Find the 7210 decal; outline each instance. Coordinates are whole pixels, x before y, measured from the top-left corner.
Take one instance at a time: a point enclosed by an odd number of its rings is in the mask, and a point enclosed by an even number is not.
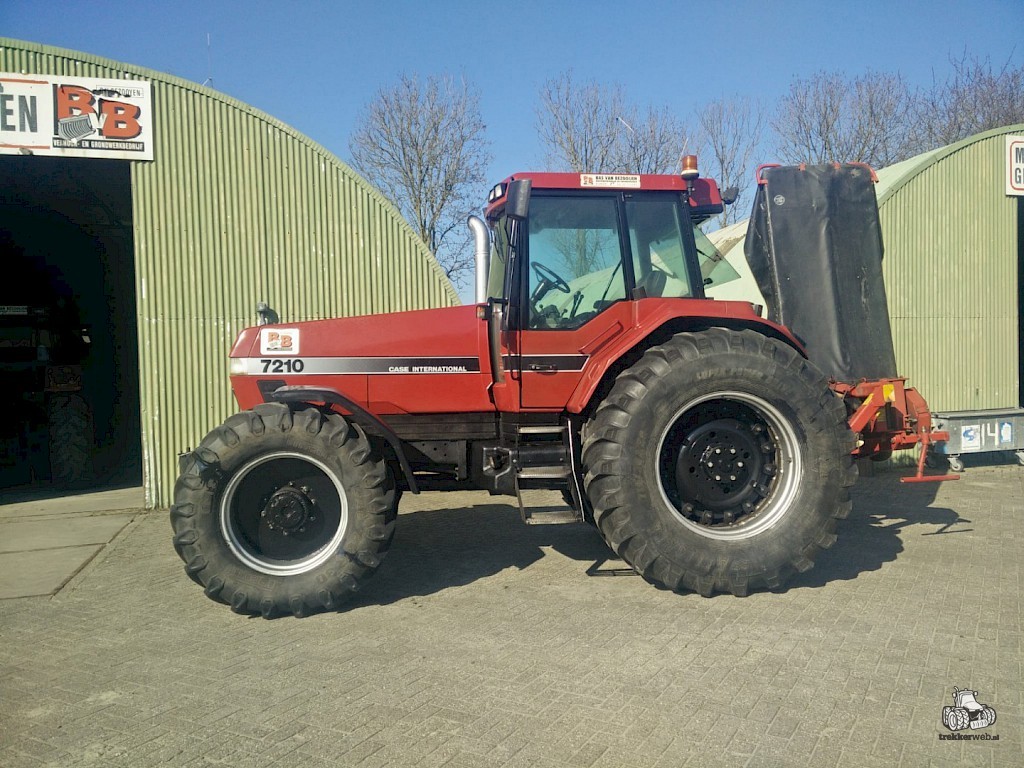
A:
[[[302,359],[294,358],[286,359],[261,359],[260,362],[263,366],[262,373],[300,373],[305,369],[305,364]]]

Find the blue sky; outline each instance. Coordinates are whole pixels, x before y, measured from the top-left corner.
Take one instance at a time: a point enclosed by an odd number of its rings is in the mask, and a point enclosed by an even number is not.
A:
[[[925,85],[949,72],[949,56],[968,51],[1002,63],[1024,64],[1024,2],[1020,0],[977,0],[973,2],[857,2],[741,0],[727,3],[639,2],[620,1],[388,2],[224,2],[220,0],[165,2],[3,0],[0,4],[0,35],[93,53],[201,82],[212,76],[212,87],[266,111],[301,131],[347,161],[349,135],[362,107],[401,73],[464,75],[482,91],[481,105],[493,156],[489,181],[496,181],[514,171],[541,168],[543,152],[534,135],[536,95],[544,80],[571,67],[578,79],[622,84],[637,104],[667,106],[682,117],[709,100],[734,95],[758,97],[770,104],[786,92],[792,79],[826,69],[855,74],[869,69],[899,71],[913,84]]]
[[[682,119],[710,100],[739,95],[763,100],[768,107],[786,93],[793,78],[833,69],[853,75],[869,70],[898,71],[913,85],[926,86],[950,73],[949,59],[965,53],[990,58],[995,66],[1024,64],[1024,0],[979,0],[954,2],[745,0],[700,3],[663,0],[501,0],[494,2],[380,0],[301,2],[186,0],[174,2],[91,0],[0,0],[0,36],[69,48],[165,72],[212,87],[263,110],[317,141],[343,160],[349,161],[348,138],[364,106],[402,73],[462,75],[481,91],[481,107],[493,158],[480,203],[490,185],[519,170],[543,170],[543,149],[534,136],[536,97],[544,81],[572,67],[576,79],[623,85],[632,101],[641,106],[668,107]],[[766,140],[755,163],[776,161]],[[471,285],[461,291],[468,300]]]

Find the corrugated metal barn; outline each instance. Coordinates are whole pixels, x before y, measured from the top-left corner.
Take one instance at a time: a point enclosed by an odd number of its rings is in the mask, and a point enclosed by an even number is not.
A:
[[[934,412],[1018,408],[1021,404],[1021,296],[1024,253],[1024,198],[1007,194],[1007,136],[1024,135],[1024,125],[1013,125],[979,134],[878,171],[877,197],[885,251],[883,265],[898,370],[923,392]],[[719,298],[764,302],[746,266],[743,248],[745,221],[709,236],[722,244],[727,259],[737,267],[742,279],[711,292]]]
[[[0,72],[5,73],[0,163],[0,229],[6,248],[69,290],[92,342],[82,373],[83,392],[93,405],[95,437],[93,485],[144,483],[149,506],[168,504],[176,474],[176,458],[234,410],[227,378],[228,351],[239,329],[256,322],[256,301],[266,301],[287,321],[458,304],[458,296],[426,247],[391,204],[328,151],[268,115],[210,89],[171,76],[85,54],[0,38]],[[11,95],[16,87],[52,87],[56,104],[59,85],[92,78],[150,83],[152,159],[130,160],[59,156],[12,142],[16,130],[38,129],[37,102]],[[76,127],[102,132],[102,119],[89,126],[80,109],[66,123],[52,119],[55,146],[90,146],[69,132]],[[114,129],[133,120],[131,109],[108,105],[107,113],[93,105]],[[7,488],[27,480],[11,473]],[[17,296],[0,300],[0,304],[17,304]]]
[[[1021,226],[1021,198],[1006,195],[1006,135],[1024,134],[1024,124],[986,132],[880,170],[876,191],[885,250],[883,266],[896,353],[901,373],[922,389],[935,411],[1015,408],[1021,404],[1020,350]]]

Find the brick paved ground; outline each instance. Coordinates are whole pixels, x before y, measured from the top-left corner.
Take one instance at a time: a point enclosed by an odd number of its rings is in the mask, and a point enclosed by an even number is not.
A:
[[[0,601],[0,766],[26,766],[452,766],[847,766],[1018,766],[1023,764],[1021,597],[1024,473],[1015,466],[970,468],[963,481],[938,487],[899,487],[891,474],[862,480],[837,547],[784,593],[707,599],[661,591],[626,573],[588,526],[524,527],[510,507],[480,494],[405,496],[396,543],[380,573],[344,613],[270,621],[240,617],[207,599],[186,577],[172,549],[166,513],[141,514],[56,597]],[[999,735],[998,741],[943,741],[940,715],[955,685],[973,687],[999,713],[996,725],[975,734]]]

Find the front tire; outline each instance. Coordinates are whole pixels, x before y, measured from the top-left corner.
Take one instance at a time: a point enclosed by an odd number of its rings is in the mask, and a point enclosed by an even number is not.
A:
[[[792,573],[809,570],[816,555],[834,543],[837,521],[847,516],[851,506],[848,489],[857,477],[851,454],[854,439],[847,426],[845,409],[818,370],[789,346],[751,331],[712,329],[698,333],[683,333],[652,349],[620,375],[588,425],[583,452],[586,491],[600,531],[610,546],[644,578],[674,590],[690,589],[707,596],[719,591],[745,596],[754,587],[780,588]]]
[[[335,413],[326,416],[313,407],[293,412],[284,404],[265,404],[233,416],[207,436],[189,458],[176,484],[171,516],[175,547],[191,577],[204,586],[207,596],[230,605],[236,612],[270,617],[284,613],[300,616],[337,608],[377,569],[393,538],[397,495],[391,473],[362,430]]]

